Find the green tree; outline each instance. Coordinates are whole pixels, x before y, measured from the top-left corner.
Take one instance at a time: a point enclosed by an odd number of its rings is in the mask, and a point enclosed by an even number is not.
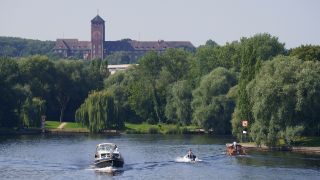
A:
[[[190,64],[189,63],[191,54],[186,51],[182,49],[168,49],[168,50],[164,52],[163,57],[164,65],[164,69],[161,70],[164,71],[162,70],[168,71],[168,76],[170,77],[166,77],[164,78],[170,78],[165,80],[169,82],[168,83],[176,82],[182,79],[186,79],[187,78]]]
[[[320,62],[318,61],[315,62],[307,61],[300,65],[301,69],[300,71],[296,71],[297,75],[296,94],[297,101],[295,109],[299,112],[299,116],[303,118],[305,130],[304,133],[310,136],[320,136],[320,116],[319,112],[320,108],[320,66]]]
[[[148,95],[147,90],[151,96],[153,113],[150,113],[155,115],[154,119],[155,117],[159,123],[163,122],[164,118],[164,107],[165,97],[161,96],[161,90],[162,89],[158,88],[157,80],[160,75],[162,69],[165,64],[165,60],[162,56],[157,53],[152,51],[148,53],[139,60],[139,65],[137,68],[141,73],[141,77],[140,81],[142,80],[145,86],[145,91]]]
[[[89,83],[86,85],[88,85],[90,89],[102,89],[103,87],[103,81],[105,77],[106,79],[109,74],[106,71],[106,70],[107,62],[104,62],[100,59],[95,59],[90,62],[89,66],[88,67],[87,65],[85,70],[87,74],[86,77],[87,79],[85,80]]]
[[[206,129],[213,129],[214,133],[221,134],[228,134],[231,132],[231,128],[230,121],[234,106],[234,102],[226,96],[230,88],[236,84],[236,77],[235,73],[231,72],[224,68],[220,67],[221,68],[217,68],[207,75],[202,77],[199,87],[193,91],[193,102],[192,100],[193,117],[194,121],[200,126]]]
[[[174,82],[167,96],[167,103],[166,105],[165,114],[169,122],[177,123],[185,125],[189,125],[191,123],[192,115],[191,105],[192,95],[192,88],[188,81],[187,80],[184,80],[180,81]]]
[[[255,120],[251,128],[251,137],[258,145],[263,144],[270,146],[275,146],[279,145],[279,139],[282,138],[290,145],[306,126],[306,132],[311,133],[317,133],[319,130],[319,117],[318,112],[320,108],[319,104],[320,74],[319,62],[312,62],[308,61],[304,62],[298,59],[291,57],[280,56],[271,61],[264,63],[259,73],[255,78],[247,87],[247,93],[251,95],[250,100],[252,104],[252,113]]]
[[[19,108],[18,99],[16,99],[19,93],[16,88],[20,75],[18,65],[15,61],[9,58],[3,57],[1,57],[0,60],[0,127],[14,127],[18,125],[18,116],[15,111]]]
[[[75,112],[87,97],[89,92],[93,90],[98,90],[102,89],[103,85],[103,78],[108,76],[105,66],[105,62],[101,62],[97,60],[93,62],[88,63],[84,61],[74,60],[61,60],[53,62],[55,66],[56,72],[56,77],[54,81],[54,94],[55,99],[50,103],[52,108],[51,109],[50,117],[56,117],[53,119],[60,119],[60,121],[73,121],[75,116]]]
[[[151,123],[163,123],[167,122],[165,114],[167,96],[170,90],[170,84],[178,81],[182,79],[186,79],[188,75],[189,65],[189,53],[183,50],[179,49],[168,49],[167,51],[161,54],[154,52],[148,53],[139,60],[139,66],[135,67],[131,72],[133,77],[128,83],[128,98],[131,109],[135,111],[143,120],[146,120]]]
[[[26,98],[30,98],[37,97],[46,101],[47,112],[49,112],[48,117],[50,119],[57,119],[56,114],[60,114],[57,111],[57,107],[55,101],[56,94],[55,87],[55,83],[57,76],[56,69],[53,62],[49,60],[47,56],[42,56],[36,55],[38,56],[33,56],[19,59],[18,63],[21,74],[21,89],[25,91],[25,98],[21,102],[22,105]]]
[[[52,52],[55,42],[53,41],[43,41],[27,39],[12,37],[0,37],[0,56],[18,57],[34,55],[40,54],[41,55],[53,55]]]
[[[53,98],[51,93],[54,92],[54,83],[56,75],[56,73],[53,62],[49,61],[48,57],[44,56],[31,56],[33,57],[24,58],[19,61],[19,68],[21,73],[22,83],[24,85],[28,85],[29,87],[33,97],[39,97],[46,100]]]
[[[207,40],[205,44],[206,46],[210,46],[214,47],[215,46],[219,46],[216,42],[211,39]]]
[[[242,38],[240,43],[241,49],[241,55],[240,76],[239,80],[237,102],[235,112],[232,119],[233,134],[240,138],[242,130],[241,121],[245,119],[249,121],[249,127],[254,121],[251,109],[252,109],[252,105],[249,100],[249,94],[247,94],[246,89],[247,84],[252,80],[259,71],[260,68],[263,61],[269,60],[277,55],[285,53],[284,44],[278,42],[278,38],[272,36],[268,34],[258,34],[250,38]]]
[[[132,70],[134,69],[130,69],[125,72],[118,72],[108,77],[105,81],[105,90],[111,93],[114,98],[115,104],[116,104],[120,107],[121,107],[122,112],[119,117],[122,121],[135,122],[141,122],[141,120],[131,108],[129,102],[129,84],[134,84],[133,79],[135,79],[134,77],[134,73]]]
[[[229,43],[223,46],[206,44],[205,46],[200,46],[197,50],[194,56],[190,61],[191,65],[190,75],[193,80],[198,84],[200,81],[201,77],[209,73],[213,70],[218,67],[223,67],[228,69],[232,69],[231,68],[235,71],[239,71],[240,70],[240,66],[241,52],[240,45],[236,40],[235,42]]]
[[[110,63],[108,64],[127,64],[136,63],[133,58],[132,60],[130,57],[130,54],[126,52],[121,51],[119,52],[115,52],[107,56],[106,60]]]
[[[290,56],[296,56],[296,57],[305,61],[320,61],[320,46],[318,45],[302,45],[296,48],[293,48],[290,53]]]
[[[81,95],[81,92],[79,92],[81,84],[82,79],[81,74],[81,68],[84,68],[76,61],[57,61],[55,64],[57,74],[54,84],[55,82],[55,96],[57,101],[59,105],[60,114],[59,119],[61,123],[64,119],[65,110],[66,110],[71,99],[75,99]],[[85,76],[84,72],[82,75]],[[83,97],[82,100],[84,99]]]
[[[147,120],[151,123],[155,123],[157,119],[154,109],[154,104],[152,90],[150,84],[149,84],[144,80],[144,76],[140,70],[138,69],[141,69],[137,67],[137,68],[125,73],[128,73],[126,77],[128,78],[128,82],[127,86],[128,90],[128,102],[130,107],[143,121]]]
[[[41,116],[44,115],[46,110],[45,101],[39,98],[27,98],[25,102],[22,107],[22,110],[20,115],[22,120],[23,126],[28,127],[40,127],[41,123]]]
[[[121,112],[120,108],[114,103],[114,99],[110,93],[103,91],[97,92],[97,91],[90,94],[89,96],[76,112],[76,121],[89,128],[90,132],[100,132],[105,129],[120,129],[124,127],[124,122],[119,119],[119,115]]]

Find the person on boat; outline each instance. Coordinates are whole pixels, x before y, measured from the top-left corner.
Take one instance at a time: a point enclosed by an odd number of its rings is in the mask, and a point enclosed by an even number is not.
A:
[[[241,147],[241,145],[239,145],[235,142],[233,142],[233,147],[234,151],[236,154],[240,154],[242,150]]]
[[[118,149],[117,145],[115,145],[113,151],[116,152],[118,151]]]
[[[192,150],[190,148],[187,155],[188,158],[191,158],[192,156]]]
[[[236,148],[237,143],[235,142],[233,142],[233,147]]]
[[[233,149],[237,151],[237,143],[235,142],[233,142]]]
[[[187,157],[191,159],[195,160],[196,156],[193,154],[191,149],[189,149]]]

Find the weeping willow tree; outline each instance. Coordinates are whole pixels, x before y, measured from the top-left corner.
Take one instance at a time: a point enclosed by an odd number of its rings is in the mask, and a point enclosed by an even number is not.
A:
[[[45,115],[46,107],[46,101],[40,98],[36,97],[32,98],[27,98],[22,106],[21,112],[21,116],[22,122],[25,127],[40,127],[41,123],[41,116],[44,115]]]
[[[101,131],[105,129],[121,129],[124,125],[122,118],[119,117],[120,111],[119,105],[115,102],[113,97],[111,93],[104,91],[100,91],[98,92],[92,92],[89,96],[76,112],[76,121],[89,128],[90,132],[96,133]]]

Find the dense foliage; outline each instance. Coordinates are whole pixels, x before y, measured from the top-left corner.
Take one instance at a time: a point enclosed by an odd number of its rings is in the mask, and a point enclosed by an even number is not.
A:
[[[170,123],[186,125],[190,124],[192,120],[192,111],[191,107],[192,95],[192,88],[190,84],[189,84],[187,80],[183,80],[173,83],[171,88],[169,89],[167,97],[167,103],[165,109],[165,113],[166,117]]]
[[[231,115],[235,106],[233,100],[229,98],[226,95],[231,87],[233,87],[236,83],[236,75],[224,68],[220,67],[215,69],[210,73],[202,77],[199,87],[196,88],[193,93],[192,110],[193,108],[193,119],[200,127],[204,127],[206,129],[212,129],[214,133],[223,134],[229,134],[231,131],[231,125],[230,123]]]
[[[260,144],[262,143],[271,146],[277,145],[279,139],[282,138],[289,144],[294,140],[295,136],[302,132],[303,128],[305,127],[308,133],[319,131],[320,124],[319,119],[320,117],[318,113],[320,109],[320,62],[303,61],[298,59],[283,56],[279,56],[271,61],[265,62],[256,78],[248,84],[247,89],[248,94],[250,94],[250,100],[252,104],[252,110],[255,121],[252,125],[251,131],[251,135],[254,141]]]
[[[20,76],[19,70],[17,62],[11,59],[5,58],[0,58],[0,127],[10,127],[14,126],[18,124],[18,116],[15,111],[15,109],[19,104],[19,100],[18,102],[17,97],[19,97],[20,93],[16,86]]]
[[[319,61],[320,59],[320,47],[319,45],[315,46],[309,45],[302,45],[299,47],[295,48],[291,50],[290,55],[291,56],[295,56],[300,59],[307,61]]]
[[[45,115],[45,101],[39,98],[31,98],[33,99],[27,98],[24,103],[21,110],[21,118],[23,126],[28,127],[40,127],[41,123],[41,121],[40,120],[42,115]]]
[[[130,53],[121,51],[119,52],[115,52],[107,56],[105,60],[108,61],[109,64],[136,64],[138,60],[138,56],[132,53]],[[141,56],[140,54],[139,57]]]
[[[45,56],[30,56],[32,57],[23,58],[16,60],[6,57],[0,58],[0,127],[17,127],[21,126],[30,127],[39,127],[40,123],[40,116],[46,114],[48,119],[53,119],[63,121],[73,121],[75,112],[87,96],[89,91],[103,88],[103,78],[107,75],[99,68],[103,67],[100,61],[93,61],[89,63],[82,61],[51,61]]]
[[[39,55],[55,56],[52,52],[55,42],[53,41],[43,41],[37,40],[25,39],[13,37],[0,37],[0,56],[19,57],[41,54]]]
[[[235,111],[233,115],[232,123],[233,127],[233,134],[240,138],[242,133],[241,120],[247,120],[251,125],[254,121],[254,118],[252,116],[252,105],[249,100],[250,96],[247,92],[246,89],[247,84],[256,76],[259,71],[262,62],[269,60],[277,55],[285,53],[284,44],[278,42],[278,38],[270,36],[269,34],[259,34],[249,38],[241,38],[241,51],[240,74],[238,88],[238,94],[236,107]]]
[[[76,121],[83,125],[88,127],[91,132],[99,132],[105,129],[120,129],[124,127],[124,123],[119,116],[121,116],[121,110],[111,94],[107,92],[102,91],[100,92],[92,92],[89,96],[81,106],[76,112]]]
[[[139,58],[138,63],[125,71],[109,76],[107,69],[108,61],[112,63],[132,63],[126,54],[120,53],[107,57],[107,61],[94,60],[89,62],[79,61],[52,61],[44,56],[34,56],[17,60],[6,58],[0,58],[0,127],[15,127],[20,125],[31,126],[38,126],[33,119],[38,119],[40,114],[45,110],[48,118],[63,121],[67,119],[73,121],[76,111],[76,120],[86,126],[93,132],[99,132],[109,128],[122,129],[124,122],[158,124],[175,124],[177,128],[182,125],[194,125],[217,134],[232,134],[240,139],[244,128],[240,122],[248,119],[248,139],[255,141],[258,145],[279,146],[282,139],[288,145],[292,144],[300,134],[316,136],[320,136],[320,91],[319,46],[305,45],[292,49],[286,50],[283,43],[279,42],[277,38],[265,33],[257,35],[222,45],[210,40],[206,44],[199,47],[193,53],[180,49],[169,49],[162,53],[150,52]]]

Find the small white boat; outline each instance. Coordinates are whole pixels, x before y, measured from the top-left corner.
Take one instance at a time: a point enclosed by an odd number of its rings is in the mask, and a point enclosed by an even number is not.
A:
[[[124,161],[124,160],[118,149],[117,145],[116,145],[112,143],[100,143],[102,144],[98,144],[96,148],[95,159],[94,163],[97,168],[116,167],[123,167]]]

